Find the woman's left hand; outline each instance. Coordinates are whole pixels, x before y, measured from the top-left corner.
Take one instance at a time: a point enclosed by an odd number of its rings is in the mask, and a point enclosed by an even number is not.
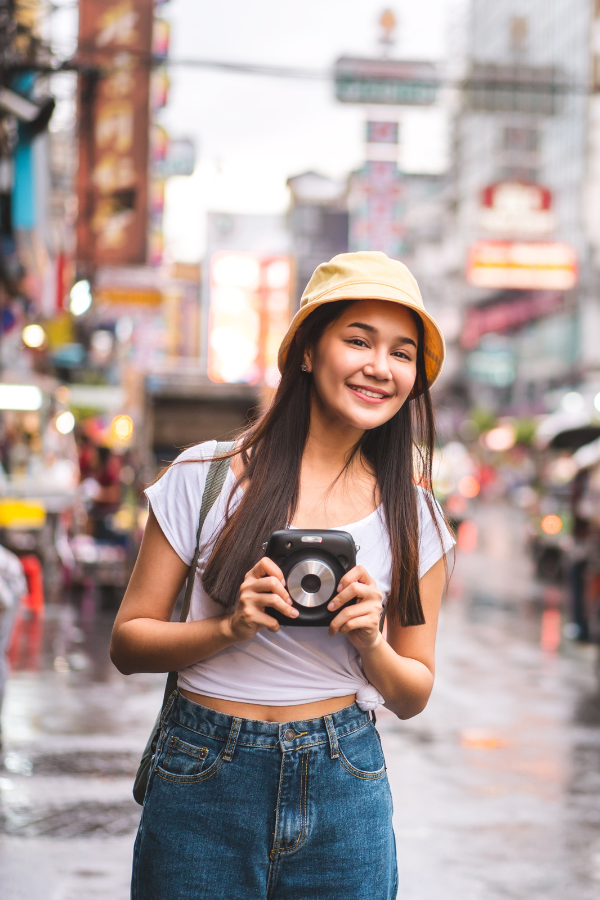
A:
[[[339,632],[346,635],[351,642],[359,651],[372,649],[382,638],[379,627],[382,610],[382,596],[374,580],[362,566],[356,566],[346,573],[342,579],[338,588],[339,592],[328,605],[328,610],[338,609],[356,597],[358,602],[345,608],[334,618],[329,627],[329,634],[333,636]]]

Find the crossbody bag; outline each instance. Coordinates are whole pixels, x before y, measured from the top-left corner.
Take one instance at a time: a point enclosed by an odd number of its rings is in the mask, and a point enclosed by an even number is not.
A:
[[[201,533],[206,519],[222,489],[230,466],[230,459],[214,459],[210,465],[203,494],[196,538],[196,548],[187,578],[186,589],[179,620],[181,622],[187,621],[195,579],[200,550]],[[178,671],[169,673],[167,680],[161,708],[141,758],[134,783],[133,796],[138,804],[143,805],[153,760],[156,750],[161,729],[163,713],[170,697],[177,687]],[[230,452],[235,446],[235,442],[218,442],[215,449],[215,457]]]

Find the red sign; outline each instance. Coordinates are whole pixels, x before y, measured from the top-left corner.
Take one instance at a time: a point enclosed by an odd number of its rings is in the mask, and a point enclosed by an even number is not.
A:
[[[149,98],[154,0],[80,0],[78,62],[90,70],[79,78],[79,140],[77,258],[88,266],[142,264],[146,262],[148,189]]]
[[[520,291],[506,295],[499,301],[483,307],[472,307],[467,309],[465,323],[460,343],[467,349],[475,348],[484,334],[505,332],[522,326],[530,321],[562,310],[564,303],[564,293],[557,291]]]
[[[554,242],[477,241],[469,250],[466,278],[468,282],[476,287],[496,289],[553,290],[569,290],[575,286],[578,276],[576,252],[569,244]]]
[[[533,183],[508,181],[491,184],[482,191],[479,221],[480,227],[486,231],[500,235],[531,237],[540,237],[551,234],[556,226],[555,216],[552,210],[552,195],[548,189]]]

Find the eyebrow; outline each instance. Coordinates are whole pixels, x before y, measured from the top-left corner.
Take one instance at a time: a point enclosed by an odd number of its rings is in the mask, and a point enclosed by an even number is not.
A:
[[[354,322],[345,327],[357,327],[371,333],[377,333],[378,329],[368,324],[359,322]],[[406,336],[402,336],[398,338],[397,342],[401,344],[412,344],[417,350],[417,345],[415,341],[411,338]]]

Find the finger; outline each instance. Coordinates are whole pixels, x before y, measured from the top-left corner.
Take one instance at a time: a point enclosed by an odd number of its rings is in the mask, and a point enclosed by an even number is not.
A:
[[[283,585],[284,581],[283,572],[277,564],[268,557],[265,556],[260,559],[245,577],[261,578],[265,576],[275,576]]]
[[[373,620],[372,616],[362,616],[356,619],[352,619],[347,622],[339,629],[340,633],[348,633],[354,630],[361,629],[369,630],[372,629],[377,629],[378,633],[378,622]]]
[[[276,593],[284,600],[291,604],[291,600],[287,591],[276,576],[271,575],[254,580],[250,579],[250,583],[246,585],[253,593]]]
[[[260,627],[265,627],[272,632],[277,633],[280,629],[280,624],[277,620],[263,612],[258,612],[254,620],[254,624]]]
[[[330,633],[333,634],[340,630],[349,620],[367,615],[375,615],[379,622],[380,610],[378,607],[373,608],[371,601],[366,600],[351,606],[347,606],[337,614],[330,624]]]
[[[265,608],[269,607],[278,609],[282,613],[290,618],[294,618],[298,616],[298,610],[289,603],[274,593],[251,593],[243,599],[247,602],[249,601],[257,611],[261,611]]]
[[[381,595],[371,586],[357,582],[353,582],[329,602],[328,609],[332,610],[337,609],[355,598],[364,599],[371,599],[376,600],[381,604],[382,600]]]
[[[375,586],[376,582],[369,574],[363,566],[355,566],[347,572],[345,574],[342,578],[338,587],[339,592],[353,582],[358,582],[369,585]]]

